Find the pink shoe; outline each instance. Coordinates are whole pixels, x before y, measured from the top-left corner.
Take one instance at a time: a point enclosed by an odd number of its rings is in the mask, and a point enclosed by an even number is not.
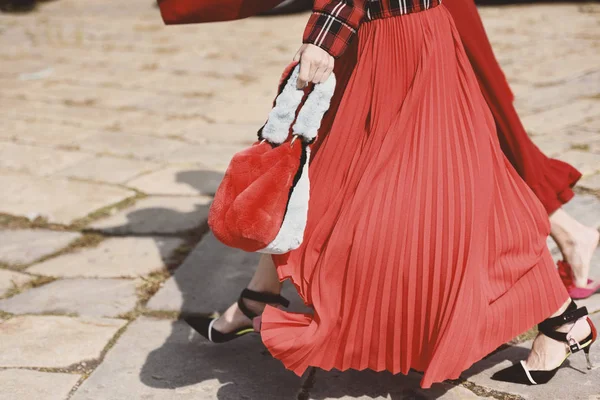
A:
[[[588,287],[582,288],[575,286],[573,278],[572,268],[569,263],[560,260],[557,264],[560,277],[567,290],[569,294],[572,299],[585,299],[600,291],[600,282],[596,282],[588,278]]]

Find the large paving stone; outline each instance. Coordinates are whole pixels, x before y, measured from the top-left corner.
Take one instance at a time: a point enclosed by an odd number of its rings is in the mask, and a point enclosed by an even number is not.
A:
[[[93,156],[79,162],[71,167],[60,170],[56,175],[95,181],[119,184],[130,180],[143,173],[151,171],[159,168],[160,164],[144,161],[106,156],[97,157]]]
[[[2,172],[0,176],[0,186],[3,194],[0,200],[0,212],[31,217],[36,216],[42,216],[53,222],[69,224],[76,219],[81,218],[98,209],[120,201],[133,195],[132,191],[117,187],[70,180],[58,178],[41,178],[18,173]]]
[[[496,372],[527,357],[532,342],[526,342],[518,346],[513,346],[497,353],[492,356],[477,363],[470,369],[464,372],[462,377],[478,385],[503,392],[520,395],[526,399],[537,400],[547,399],[558,400],[588,400],[597,398],[600,393],[600,350],[592,348],[590,353],[592,360],[596,367],[591,371],[587,370],[583,352],[572,355],[551,381],[547,384],[534,386],[518,385],[494,381],[489,378]],[[600,324],[600,314],[596,314],[591,317],[597,325]]]
[[[132,398],[148,400],[235,400],[241,399],[254,400],[268,400],[295,399],[301,385],[301,379],[284,368],[279,361],[275,360],[265,351],[258,336],[248,335],[222,346],[215,345],[195,334],[191,335],[189,327],[185,323],[141,318],[131,324],[106,356],[103,362],[82,385],[71,400],[119,400]]]
[[[599,129],[600,131],[600,115],[599,113],[596,117],[592,117],[587,119],[582,123],[579,126],[584,129],[592,133],[596,139],[600,134]],[[596,97],[598,94],[597,92]],[[600,92],[600,90],[597,91]]]
[[[31,289],[5,300],[0,300],[0,309],[14,314],[36,314],[40,313],[57,314],[76,314],[80,316],[105,317],[116,317],[132,310],[137,302],[135,281],[119,279],[66,279],[52,282],[46,285]]]
[[[596,197],[592,195],[576,195],[573,199],[563,206],[563,210],[569,213],[573,218],[590,227],[600,228],[600,200]]]
[[[596,143],[600,142],[600,131],[596,129],[587,129],[586,127],[587,123],[581,123],[577,127],[569,128],[566,135],[562,132],[559,137],[566,139],[573,147],[587,149],[593,153],[593,148]],[[598,89],[599,93],[600,97],[600,89]]]
[[[113,336],[128,321],[118,319],[96,318],[74,318],[59,316],[19,316],[8,319],[0,324],[0,367],[33,367],[64,368],[79,362],[98,358],[106,345]]]
[[[4,121],[0,130],[2,136],[20,143],[58,147],[63,146],[69,148],[78,148],[78,144],[81,139],[97,132],[83,128],[77,125],[69,125],[65,124],[34,121],[30,120],[31,113],[40,114],[47,112],[59,118],[66,118],[65,108],[55,105],[32,104],[31,102],[21,101],[14,99],[11,102],[14,112],[10,121]],[[79,109],[75,117],[82,117],[82,113]],[[19,109],[23,110],[23,115],[19,118]],[[26,114],[29,107],[29,116]]]
[[[161,195],[213,195],[216,191],[223,177],[223,173],[209,170],[201,170],[196,167],[191,166],[189,167],[171,167],[141,176],[127,183],[127,185],[148,194]]]
[[[184,148],[186,144],[182,142],[170,139],[159,138],[141,135],[134,135],[122,132],[112,132],[106,131],[86,138],[81,141],[81,148],[96,153],[113,154],[140,159],[158,159],[180,148]]]
[[[29,268],[28,272],[47,276],[66,277],[98,277],[102,278],[121,277],[135,277],[148,274],[164,267],[170,260],[174,251],[184,242],[180,239],[172,238],[148,237],[150,238],[116,238],[103,241],[96,248],[86,249],[60,256],[35,265]]]
[[[587,175],[592,175],[596,173],[600,172],[600,154],[597,154],[586,151],[574,150],[570,150],[559,155],[559,159],[568,163],[572,165],[579,170],[582,174]],[[600,103],[599,106],[600,109]]]
[[[271,90],[267,96],[263,95],[256,101],[249,102],[245,99],[241,100],[243,95],[231,96],[227,99],[223,99],[221,103],[213,102],[213,108],[209,114],[211,119],[217,123],[224,123],[228,124],[235,123],[239,123],[250,124],[256,127],[254,131],[257,131],[264,122],[269,113],[272,108],[272,100],[275,94]],[[272,78],[269,84],[271,88],[275,88],[275,83]],[[284,66],[287,62],[283,62],[278,65]],[[279,72],[281,74],[281,67]]]
[[[211,201],[211,197],[149,197],[136,202],[134,206],[121,210],[114,215],[98,221],[90,226],[91,228],[114,234],[169,234],[188,231],[197,228],[207,221],[209,205]]]
[[[67,167],[71,166],[88,157],[88,155],[80,152],[59,150],[45,147],[39,147],[21,144],[17,144],[8,142],[0,142],[0,168],[4,168],[24,172],[35,175],[46,176]]]
[[[527,116],[522,119],[523,124],[528,132],[539,134],[549,133],[558,131],[572,125],[575,125],[598,113],[598,106],[596,101],[590,100],[578,100],[563,106],[547,110]]]
[[[566,82],[573,79],[577,79],[590,73],[597,71],[597,66],[600,62],[600,56],[597,55],[591,56],[583,53],[566,58],[562,57],[548,60],[548,56],[538,57],[539,63],[530,58],[527,62],[523,62],[523,58],[513,63],[509,70],[508,74],[514,74],[519,76],[519,81],[524,82],[534,83],[540,86],[544,86]],[[561,47],[565,45],[561,43],[554,46]],[[547,50],[548,46],[537,46]]]
[[[543,153],[549,157],[555,158],[559,156],[570,149],[570,145],[564,138],[557,135],[549,135],[532,136],[531,138],[534,143]]]
[[[466,388],[445,383],[434,384],[431,389],[420,389],[420,383],[422,376],[415,372],[411,372],[407,375],[393,375],[389,372],[359,371],[350,370],[345,372],[333,371],[329,372],[317,370],[314,379],[314,386],[309,390],[310,400],[332,400],[336,399],[357,400],[415,399],[424,400],[431,399],[458,400],[479,399],[481,398]]]
[[[586,306],[590,313],[596,313],[600,312],[600,293],[597,293],[586,299],[581,300],[577,300],[577,305],[581,307]],[[597,280],[600,278],[596,277],[595,279]]]
[[[586,176],[582,178],[578,184],[579,185],[585,188],[595,190],[600,190],[600,173],[597,173],[597,174]]]
[[[188,140],[199,143],[221,143],[244,145],[248,146],[255,142],[257,138],[257,132],[260,127],[254,124],[213,124],[199,125],[195,122],[184,129],[181,135]]]
[[[173,275],[147,304],[147,308],[154,310],[181,311],[185,313],[193,313],[210,314],[215,311],[222,312],[237,299],[242,289],[246,287],[258,264],[259,254],[255,253],[247,253],[240,250],[230,248],[222,244],[211,234],[207,234]],[[290,310],[309,312],[299,298],[293,285],[285,281],[282,294],[292,302]]]
[[[527,7],[523,15],[516,21],[511,21],[513,26],[522,27],[524,32],[528,35],[542,35],[542,37],[551,39],[570,38],[574,39],[581,38],[593,39],[595,36],[584,34],[597,25],[597,20],[596,16],[598,9],[598,3],[588,3],[580,6],[569,2],[570,3],[554,3],[538,4],[534,7]],[[544,24],[544,21],[560,16],[562,14],[569,23],[564,32],[557,32],[555,28],[552,24]],[[562,50],[566,54],[573,54],[573,49],[569,48]],[[504,11],[504,7],[496,7],[496,11]],[[511,6],[515,9],[521,9],[518,4]],[[590,46],[591,43],[585,43],[581,46]],[[534,22],[526,25],[524,21]],[[502,19],[507,23],[506,19]]]
[[[558,84],[549,86],[533,87],[527,85],[527,91],[518,89],[524,85],[511,85],[511,88],[515,94],[515,104],[520,115],[523,115],[559,106],[564,103],[585,96],[593,96],[599,94],[600,82],[600,70],[582,77]]]
[[[80,375],[61,373],[50,373],[21,369],[7,369],[5,370],[0,370],[0,400],[64,400],[80,378]]]
[[[191,164],[195,163],[200,165],[207,169],[215,171],[225,172],[233,155],[247,147],[249,145],[231,144],[216,144],[210,143],[201,145],[189,144],[185,148],[179,149],[166,157],[164,161],[171,160],[177,160],[178,163],[187,164]]]
[[[0,297],[4,296],[9,290],[15,287],[19,287],[25,284],[33,279],[33,277],[29,275],[24,274],[13,271],[2,269],[0,269]]]
[[[60,250],[76,239],[80,237],[80,234],[75,232],[65,232],[45,230],[38,230],[24,229],[22,230],[0,230],[0,261],[11,264],[27,264],[47,255],[54,253]]]

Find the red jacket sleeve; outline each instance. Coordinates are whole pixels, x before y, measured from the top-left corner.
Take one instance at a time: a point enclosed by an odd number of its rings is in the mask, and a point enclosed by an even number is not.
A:
[[[246,18],[256,15],[273,8],[284,0],[157,0],[163,20],[167,25],[224,21],[228,21]]]
[[[309,20],[304,33],[303,42],[313,44],[324,49],[334,57],[338,57],[344,52],[348,45],[354,37],[365,15],[365,0],[315,0],[313,12]]]

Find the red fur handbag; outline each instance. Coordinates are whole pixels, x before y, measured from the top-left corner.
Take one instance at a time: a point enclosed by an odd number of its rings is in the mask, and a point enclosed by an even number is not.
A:
[[[309,187],[308,167],[310,155],[310,144],[314,142],[323,116],[328,109],[335,87],[335,80],[333,73],[326,82],[314,86],[298,112],[306,91],[295,88],[300,66],[293,64],[285,70],[274,106],[266,123],[259,132],[259,141],[249,148],[237,153],[233,158],[217,191],[209,213],[209,224],[215,236],[226,245],[251,252],[255,251],[274,254],[282,254],[299,247],[302,242],[308,213]],[[295,120],[294,124],[290,135],[290,127]]]

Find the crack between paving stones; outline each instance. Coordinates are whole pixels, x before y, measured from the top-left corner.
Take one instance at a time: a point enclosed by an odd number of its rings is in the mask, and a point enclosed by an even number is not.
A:
[[[96,358],[91,360],[84,360],[78,363],[73,364],[67,367],[37,367],[15,366],[6,366],[0,367],[0,370],[23,370],[43,372],[50,373],[60,373],[67,374],[80,375],[83,373],[80,367],[85,367],[89,365],[97,362]]]
[[[75,108],[97,109],[100,110],[117,112],[117,113],[130,111],[139,113],[145,115],[155,115],[155,111],[140,108],[133,106],[105,106],[97,105],[75,104],[70,105],[66,104],[68,106]],[[197,119],[209,124],[214,124],[217,122],[214,119],[206,115],[197,113],[193,114],[179,114],[167,113],[163,115],[168,120],[188,120]],[[8,100],[18,100],[30,103],[54,104],[56,99],[41,99],[25,98],[14,94],[3,95],[0,92],[0,98]],[[59,99],[59,103],[63,104],[64,99]],[[143,134],[133,134],[144,137]],[[69,99],[65,100],[69,103]]]
[[[577,75],[571,76],[553,81],[549,82],[535,83],[532,86],[535,88],[540,88],[549,87],[568,84],[582,79],[595,74],[599,71],[593,70],[589,71],[583,71]],[[522,81],[517,78],[513,81],[516,83],[523,84],[529,84],[532,82],[526,81]]]
[[[85,361],[91,367],[84,371],[81,377],[78,381],[73,387],[70,391],[66,398],[68,400],[72,398],[72,397],[84,382],[88,379],[98,366],[100,366],[107,354],[114,346],[119,339],[124,333],[129,326],[134,320],[130,320],[114,334],[102,351],[99,357],[93,360]],[[69,367],[72,368],[73,366]]]
[[[204,222],[197,227],[193,229],[183,231],[175,232],[162,232],[158,231],[154,232],[113,232],[107,229],[105,230],[101,229],[87,228],[82,229],[80,232],[84,234],[93,234],[100,235],[105,238],[122,238],[120,237],[135,238],[162,237],[167,238],[184,238],[188,237],[193,234],[197,234],[197,230],[203,229]]]
[[[587,188],[579,186],[577,186],[572,190],[574,191],[576,195],[591,195],[599,199],[600,199],[600,189],[595,189]]]
[[[481,386],[467,380],[461,379],[453,380],[447,381],[455,385],[463,387],[474,393],[476,395],[480,397],[484,397],[491,398],[499,400],[526,400],[524,397],[517,395],[488,388]]]

